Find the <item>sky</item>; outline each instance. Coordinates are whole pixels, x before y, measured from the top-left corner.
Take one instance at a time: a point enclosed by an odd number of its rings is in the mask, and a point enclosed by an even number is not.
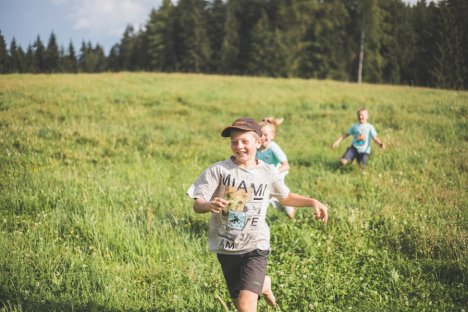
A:
[[[136,30],[147,23],[152,8],[158,9],[163,0],[0,0],[0,31],[5,39],[8,49],[13,38],[25,50],[36,41],[38,34],[46,47],[51,33],[54,32],[57,39],[57,43],[67,49],[70,42],[73,42],[76,52],[80,49],[82,42],[91,42],[93,46],[98,43],[103,47],[107,55],[113,45],[119,43],[125,29],[130,23]],[[409,3],[414,3],[418,0],[403,0]]]
[[[71,40],[77,51],[81,46],[82,41],[90,42],[94,45],[99,42],[107,54],[114,44],[119,43],[126,26],[131,23],[136,29],[147,23],[152,8],[158,9],[163,0],[0,0],[0,30],[9,48],[13,36],[17,43],[25,50],[36,41],[38,34],[46,47],[52,30],[57,38],[57,43],[67,49]]]

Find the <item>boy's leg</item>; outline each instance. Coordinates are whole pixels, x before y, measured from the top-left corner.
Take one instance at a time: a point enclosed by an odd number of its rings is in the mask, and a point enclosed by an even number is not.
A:
[[[359,153],[357,156],[357,160],[359,164],[363,167],[365,167],[367,165],[367,161],[369,156],[369,154],[365,153]]]
[[[356,157],[357,155],[357,150],[352,146],[348,148],[345,153],[342,157],[340,161],[342,165],[345,165],[352,162]]]
[[[257,306],[258,299],[262,294],[266,273],[269,251],[267,250],[257,250],[259,249],[240,255],[226,255],[218,254],[218,259],[221,265],[226,282],[232,299],[238,311],[255,311]]]
[[[248,290],[241,290],[238,298],[234,300],[234,301],[237,311],[242,312],[255,312],[257,309],[258,298],[258,294]]]
[[[275,306],[276,304],[276,300],[273,294],[271,287],[271,279],[268,275],[264,277],[266,278],[265,279],[262,291],[262,295],[263,295],[267,304],[271,306]]]

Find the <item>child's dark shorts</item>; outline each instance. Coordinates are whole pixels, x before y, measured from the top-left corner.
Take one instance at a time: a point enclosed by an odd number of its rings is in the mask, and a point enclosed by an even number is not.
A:
[[[247,253],[238,255],[221,254],[217,254],[218,260],[220,262],[224,276],[231,298],[238,298],[241,290],[248,290],[261,296],[264,280],[266,275],[269,251],[270,250],[261,250],[257,249]]]
[[[359,153],[355,147],[354,146],[350,146],[342,157],[342,159],[345,159],[351,162],[355,159],[357,159],[358,163],[366,166],[369,155],[368,153]]]

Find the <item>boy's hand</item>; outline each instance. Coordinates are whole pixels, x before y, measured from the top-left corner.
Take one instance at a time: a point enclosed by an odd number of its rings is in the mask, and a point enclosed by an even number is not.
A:
[[[385,149],[385,145],[384,142],[381,142],[380,147],[383,149]]]
[[[225,206],[229,204],[229,201],[226,200],[222,198],[216,197],[208,203],[209,210],[213,213],[219,213],[223,210]]]
[[[336,149],[339,145],[340,142],[337,141],[333,143],[331,147],[332,149]]]
[[[314,202],[313,206],[315,211],[314,212],[315,219],[317,220],[321,219],[324,224],[326,224],[328,219],[328,210],[327,206],[326,206],[317,200],[314,200]]]

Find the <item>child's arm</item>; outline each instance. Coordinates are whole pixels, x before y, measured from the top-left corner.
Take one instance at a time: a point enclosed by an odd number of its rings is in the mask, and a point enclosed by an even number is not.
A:
[[[291,168],[290,167],[288,161],[285,161],[281,162],[281,163],[278,169],[279,169],[280,172],[287,171]]]
[[[327,207],[318,200],[293,193],[289,193],[287,197],[279,200],[280,203],[285,206],[302,207],[313,207],[315,211],[314,214],[316,219],[321,219],[323,223],[327,223],[328,215]]]
[[[375,142],[383,149],[385,149],[385,145],[384,145],[383,141],[381,141],[377,138],[379,137],[373,136],[375,137],[372,137]]]
[[[203,200],[205,199],[199,198],[195,199],[193,206],[194,211],[198,213],[205,213],[209,212],[216,213],[220,213],[223,209],[223,208],[230,202],[222,198],[215,197],[213,200],[209,201]]]
[[[342,141],[348,137],[350,133],[346,132],[335,141],[332,146],[333,149],[337,148],[341,142]]]

